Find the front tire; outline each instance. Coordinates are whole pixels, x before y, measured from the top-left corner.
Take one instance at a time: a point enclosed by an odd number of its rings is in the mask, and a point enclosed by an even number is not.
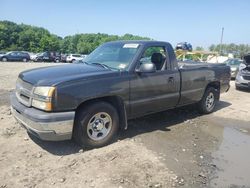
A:
[[[8,60],[8,59],[4,57],[5,58],[2,58],[3,63],[4,62],[7,62]]]
[[[198,104],[198,109],[200,113],[207,114],[212,113],[214,109],[219,97],[218,96],[218,92],[215,88],[211,87],[207,88],[201,100]]]
[[[22,61],[24,62],[27,62],[27,59],[25,58],[24,57]]]
[[[73,135],[74,140],[82,147],[87,148],[95,148],[104,146],[110,143],[116,136],[118,130],[119,124],[119,117],[117,112],[115,108],[110,104],[106,102],[96,102],[91,104],[84,107],[77,112],[75,122],[74,128]]]

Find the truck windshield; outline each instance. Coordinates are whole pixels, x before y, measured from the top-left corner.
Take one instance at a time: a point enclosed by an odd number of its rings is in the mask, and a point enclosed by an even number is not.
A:
[[[108,67],[115,69],[123,70],[128,68],[128,66],[138,50],[139,44],[131,43],[127,44],[121,43],[109,43],[103,45],[99,47],[84,59],[85,62],[89,64],[102,64]]]

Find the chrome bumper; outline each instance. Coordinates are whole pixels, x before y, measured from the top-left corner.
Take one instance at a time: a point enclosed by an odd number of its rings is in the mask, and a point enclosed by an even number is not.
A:
[[[249,88],[250,90],[250,80],[245,80],[242,76],[238,74],[236,77],[235,84],[237,87],[245,88]]]
[[[18,102],[17,97],[13,94],[11,94],[11,109],[12,113],[15,118],[28,132],[41,139],[42,140],[55,141],[66,140],[71,139],[72,135],[74,120],[74,118],[75,112],[64,112],[50,113],[41,111],[34,108],[30,108],[25,106]]]

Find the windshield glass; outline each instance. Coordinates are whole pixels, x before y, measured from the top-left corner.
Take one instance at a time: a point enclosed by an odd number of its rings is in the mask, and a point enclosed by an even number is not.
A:
[[[242,60],[240,60],[234,59],[236,60],[232,59],[230,60],[229,61],[228,59],[227,64],[233,66],[238,66],[241,62],[242,64]]]
[[[84,59],[84,63],[85,62],[89,64],[96,64],[96,63],[105,65],[106,66],[115,69],[119,69],[119,70],[128,68],[128,66],[138,50],[139,44],[132,43],[134,44],[114,43],[109,43],[103,45],[99,47]]]

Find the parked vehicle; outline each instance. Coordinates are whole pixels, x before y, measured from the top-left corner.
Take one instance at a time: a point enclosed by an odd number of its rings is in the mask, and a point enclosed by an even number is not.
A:
[[[0,51],[0,58],[7,53]]]
[[[250,89],[250,54],[248,54],[243,57],[243,62],[240,64],[238,73],[236,77],[235,83],[236,89],[240,89],[245,88]]]
[[[10,61],[21,61],[26,62],[30,60],[30,57],[28,53],[24,52],[14,51],[12,51],[5,54],[6,55],[1,56],[1,61],[5,61],[3,62]]]
[[[82,60],[84,57],[80,54],[70,54],[66,57],[66,61],[72,63],[75,61],[80,60]]]
[[[192,45],[190,43],[184,42],[180,42],[182,43],[178,43],[176,47],[176,50],[183,50],[192,51],[193,49],[192,50]]]
[[[61,62],[67,62],[67,58],[68,54],[61,54]]]
[[[116,134],[119,129],[127,129],[127,120],[162,111],[190,104],[197,104],[199,111],[206,114],[213,111],[220,97],[220,93],[228,91],[230,86],[230,67],[223,64],[214,64],[202,63],[198,64],[181,62],[178,64],[174,51],[171,45],[167,42],[145,41],[117,41],[103,44],[95,50],[85,59],[77,63],[36,69],[20,73],[17,80],[16,89],[11,95],[11,107],[12,113],[19,122],[32,134],[43,140],[64,140],[73,138],[77,143],[83,147],[100,147],[109,143],[115,138]]]
[[[35,60],[39,54],[40,53],[29,53],[31,61],[35,61]]]
[[[231,78],[234,79],[235,79],[237,74],[239,70],[239,66],[243,61],[241,59],[237,59],[235,58],[233,59],[229,59],[223,63],[226,63],[229,67],[230,65],[231,73]]]
[[[44,52],[37,55],[34,60],[36,62],[60,62],[61,57],[60,54],[61,53],[53,52],[46,51],[48,52]]]

